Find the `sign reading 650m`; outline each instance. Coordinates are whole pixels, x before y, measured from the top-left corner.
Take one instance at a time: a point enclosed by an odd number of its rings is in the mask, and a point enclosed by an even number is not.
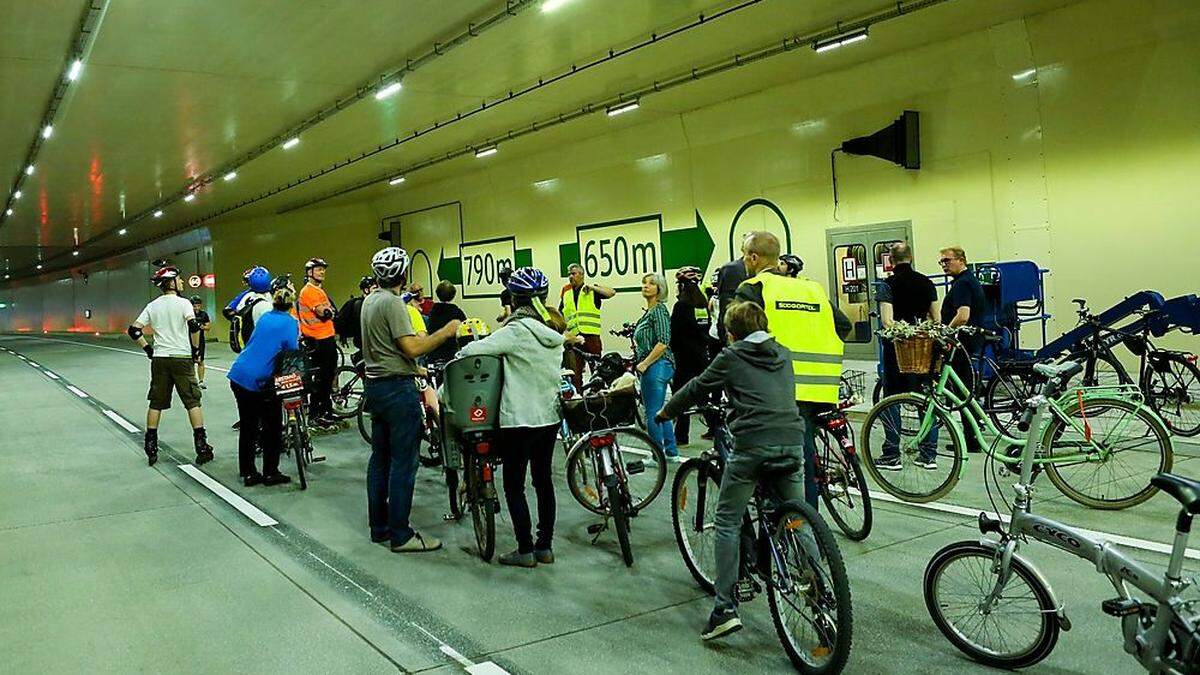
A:
[[[660,271],[660,255],[662,222],[660,214],[631,219],[581,226],[576,229],[580,260],[589,279],[619,290],[635,290],[640,288],[641,278],[646,274]]]

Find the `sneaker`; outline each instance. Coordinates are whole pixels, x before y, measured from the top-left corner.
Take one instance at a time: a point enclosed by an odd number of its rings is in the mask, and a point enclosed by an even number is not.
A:
[[[207,389],[207,386],[205,382],[202,381],[198,383],[200,388],[200,389],[205,390]]]
[[[404,553],[413,552],[427,552],[439,550],[442,546],[441,542],[435,538],[431,537],[425,537],[419,533],[415,533],[410,539],[402,544],[392,544],[391,549],[394,552]]]
[[[914,461],[914,464],[919,467],[926,470],[935,470],[938,468],[936,458],[926,459],[917,457]]]
[[[291,479],[289,476],[279,473],[269,474],[262,477],[262,485],[272,486],[290,483]]]
[[[243,483],[244,487],[252,487],[264,483],[264,477],[260,474],[253,474],[248,476],[243,476]]]
[[[196,458],[194,463],[198,466],[211,461],[214,457],[213,448],[206,443],[196,448]]]
[[[883,457],[875,460],[874,465],[876,469],[888,471],[902,471],[902,464],[900,459],[897,455],[896,457]]]
[[[686,458],[679,454],[675,454],[673,455],[666,455],[667,463],[679,464],[685,461]]]
[[[702,640],[709,640],[728,635],[741,629],[743,625],[735,609],[723,610],[715,609],[710,616],[707,626],[701,634]]]
[[[515,566],[527,568],[532,568],[536,567],[538,562],[533,553],[522,553],[514,551],[507,554],[501,555],[497,561],[502,565]]]
[[[552,564],[555,562],[555,558],[552,549],[547,548],[545,549],[535,549],[534,556],[538,564]]]
[[[158,456],[158,446],[157,439],[151,439],[147,438],[144,442],[144,450],[147,457],[148,465],[152,466],[157,462]]]
[[[236,430],[240,430],[241,422],[239,419],[238,421],[236,421],[231,425],[231,429]]]

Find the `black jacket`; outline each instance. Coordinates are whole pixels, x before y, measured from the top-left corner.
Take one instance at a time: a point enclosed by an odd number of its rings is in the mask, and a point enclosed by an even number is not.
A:
[[[801,445],[804,428],[795,399],[795,386],[792,363],[788,351],[779,345],[768,333],[760,331],[723,349],[703,372],[674,394],[664,407],[666,416],[675,417],[710,393],[721,389],[725,390],[732,409],[728,422],[737,448],[788,445]]]

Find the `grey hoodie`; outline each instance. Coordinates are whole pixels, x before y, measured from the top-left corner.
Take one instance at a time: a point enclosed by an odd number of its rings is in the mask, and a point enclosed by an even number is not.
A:
[[[558,398],[561,384],[561,367],[563,351],[563,336],[540,321],[526,317],[514,317],[494,333],[482,340],[471,342],[458,352],[456,358],[485,354],[502,356],[504,366],[504,377],[500,409],[500,426],[504,428],[527,427],[541,427],[558,424],[561,420]]]
[[[797,408],[792,364],[787,351],[767,332],[758,331],[723,349],[703,373],[693,379],[672,396],[663,408],[668,416],[675,417],[711,392],[724,389],[732,409],[729,418],[729,428],[734,438],[736,448],[802,444],[804,425]]]

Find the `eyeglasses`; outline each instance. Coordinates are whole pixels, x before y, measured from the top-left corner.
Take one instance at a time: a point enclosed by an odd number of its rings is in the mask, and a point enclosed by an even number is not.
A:
[[[939,265],[944,266],[956,259],[954,258],[941,258],[937,261]]]

